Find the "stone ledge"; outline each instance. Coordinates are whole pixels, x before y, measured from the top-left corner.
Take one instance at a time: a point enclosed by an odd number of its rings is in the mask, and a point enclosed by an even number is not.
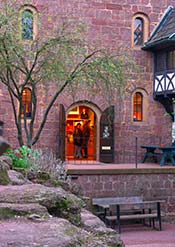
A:
[[[175,168],[160,168],[134,168],[116,169],[102,169],[104,168],[95,169],[87,168],[82,170],[80,166],[79,169],[69,168],[67,170],[68,175],[109,175],[126,174],[126,175],[133,174],[175,174]]]

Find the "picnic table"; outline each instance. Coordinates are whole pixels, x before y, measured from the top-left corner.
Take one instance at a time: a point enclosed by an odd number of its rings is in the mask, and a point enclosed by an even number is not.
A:
[[[160,164],[160,166],[164,166],[169,159],[173,166],[175,166],[175,158],[174,160],[175,152],[175,146],[171,145],[172,146],[159,146],[151,145],[145,146],[147,145],[143,145],[140,147],[146,149],[146,151],[143,158],[142,163],[144,163],[148,157],[152,157],[154,160],[154,162],[157,162],[157,158],[158,156],[161,157]],[[161,151],[162,152],[157,152],[157,150]]]
[[[160,162],[160,166],[166,165],[165,164],[168,159],[169,159],[174,167],[175,165],[175,158],[174,160],[175,152],[175,146],[167,146],[163,147],[159,147],[159,148],[162,152],[162,157]]]
[[[115,197],[111,198],[93,198],[92,203],[94,205],[98,206],[98,208],[102,208],[104,213],[104,218],[105,222],[110,221],[116,222],[116,223],[118,227],[118,231],[120,234],[121,230],[121,221],[124,220],[143,220],[144,223],[146,219],[148,219],[153,222],[153,226],[155,229],[155,220],[158,220],[159,226],[159,230],[163,229],[162,228],[161,217],[161,208],[160,203],[165,201],[160,200],[146,201],[145,201],[140,197]],[[123,206],[126,207],[126,205],[129,210],[122,211]],[[111,208],[111,207],[116,210],[111,210],[109,216],[107,213]],[[115,211],[115,214],[112,215],[111,211]]]

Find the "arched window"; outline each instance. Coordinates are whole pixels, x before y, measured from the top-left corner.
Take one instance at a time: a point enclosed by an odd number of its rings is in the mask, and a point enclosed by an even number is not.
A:
[[[31,118],[32,106],[32,94],[31,89],[26,87],[26,89],[25,87],[22,93],[22,103],[23,107],[21,117],[25,118],[23,117],[25,116],[27,118]]]
[[[25,41],[31,41],[35,39],[37,34],[37,26],[38,18],[37,11],[34,6],[29,5],[25,5],[27,6],[23,6],[20,11],[20,18],[21,26],[20,30],[21,34],[21,39]]]
[[[132,47],[136,48],[142,46],[147,39],[148,39],[149,31],[149,22],[148,18],[145,14],[139,13],[138,13],[134,15],[132,21]]]
[[[143,119],[143,97],[142,93],[138,92],[137,91],[134,95],[133,100],[133,121],[142,121]]]
[[[143,36],[144,32],[143,27],[144,26],[143,23],[143,19],[141,18],[135,18],[134,23],[134,45],[139,45],[139,46],[143,45]]]
[[[22,14],[21,19],[22,31],[21,35],[22,33],[22,40],[33,40],[33,14],[34,13],[30,10],[27,9],[23,11]]]

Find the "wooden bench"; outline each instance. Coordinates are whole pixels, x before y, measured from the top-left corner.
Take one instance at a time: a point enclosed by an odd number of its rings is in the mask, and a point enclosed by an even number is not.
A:
[[[95,206],[95,214],[99,217],[104,221],[106,222],[106,217],[109,212],[109,209],[110,205],[116,205],[116,203],[123,202],[127,203],[131,203],[138,202],[136,203],[143,202],[143,198],[138,196],[134,196],[132,197],[116,197],[98,198],[93,198],[92,201],[92,205]],[[134,213],[140,212],[140,209],[136,205],[134,206],[133,204],[133,209],[130,208],[130,210],[126,209],[122,211],[124,211],[128,213],[129,211],[133,211],[134,210]]]
[[[149,226],[153,225],[153,228],[155,228],[155,220],[157,220],[159,224],[159,229],[160,231],[162,227],[161,222],[161,210],[160,203],[164,201],[157,200],[155,201],[145,201],[141,198],[143,197],[139,197],[135,196],[137,197],[129,197],[97,198],[93,198],[92,200],[92,204],[96,206],[100,209],[102,209],[103,217],[104,220],[107,225],[109,221],[111,226],[111,222],[115,222],[118,227],[118,231],[120,234],[121,230],[121,221],[124,220],[142,220],[143,224],[147,218],[149,221]]]
[[[116,205],[117,202],[120,202],[124,200],[126,202],[127,200],[128,204],[130,202],[143,202],[143,198],[138,196],[135,196],[131,197],[114,197],[98,198],[92,198],[92,205],[95,206],[95,214],[101,218],[103,220],[105,220],[105,216],[107,215],[107,211],[109,210],[109,205]],[[136,209],[137,208],[133,209],[136,210]]]

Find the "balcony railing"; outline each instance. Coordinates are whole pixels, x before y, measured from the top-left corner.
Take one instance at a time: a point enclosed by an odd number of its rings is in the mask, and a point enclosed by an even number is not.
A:
[[[159,95],[167,95],[174,94],[175,96],[175,70],[170,71],[169,69],[169,71],[165,71],[161,73],[162,72],[156,73],[155,72],[154,80],[153,91],[154,95],[158,96]]]

